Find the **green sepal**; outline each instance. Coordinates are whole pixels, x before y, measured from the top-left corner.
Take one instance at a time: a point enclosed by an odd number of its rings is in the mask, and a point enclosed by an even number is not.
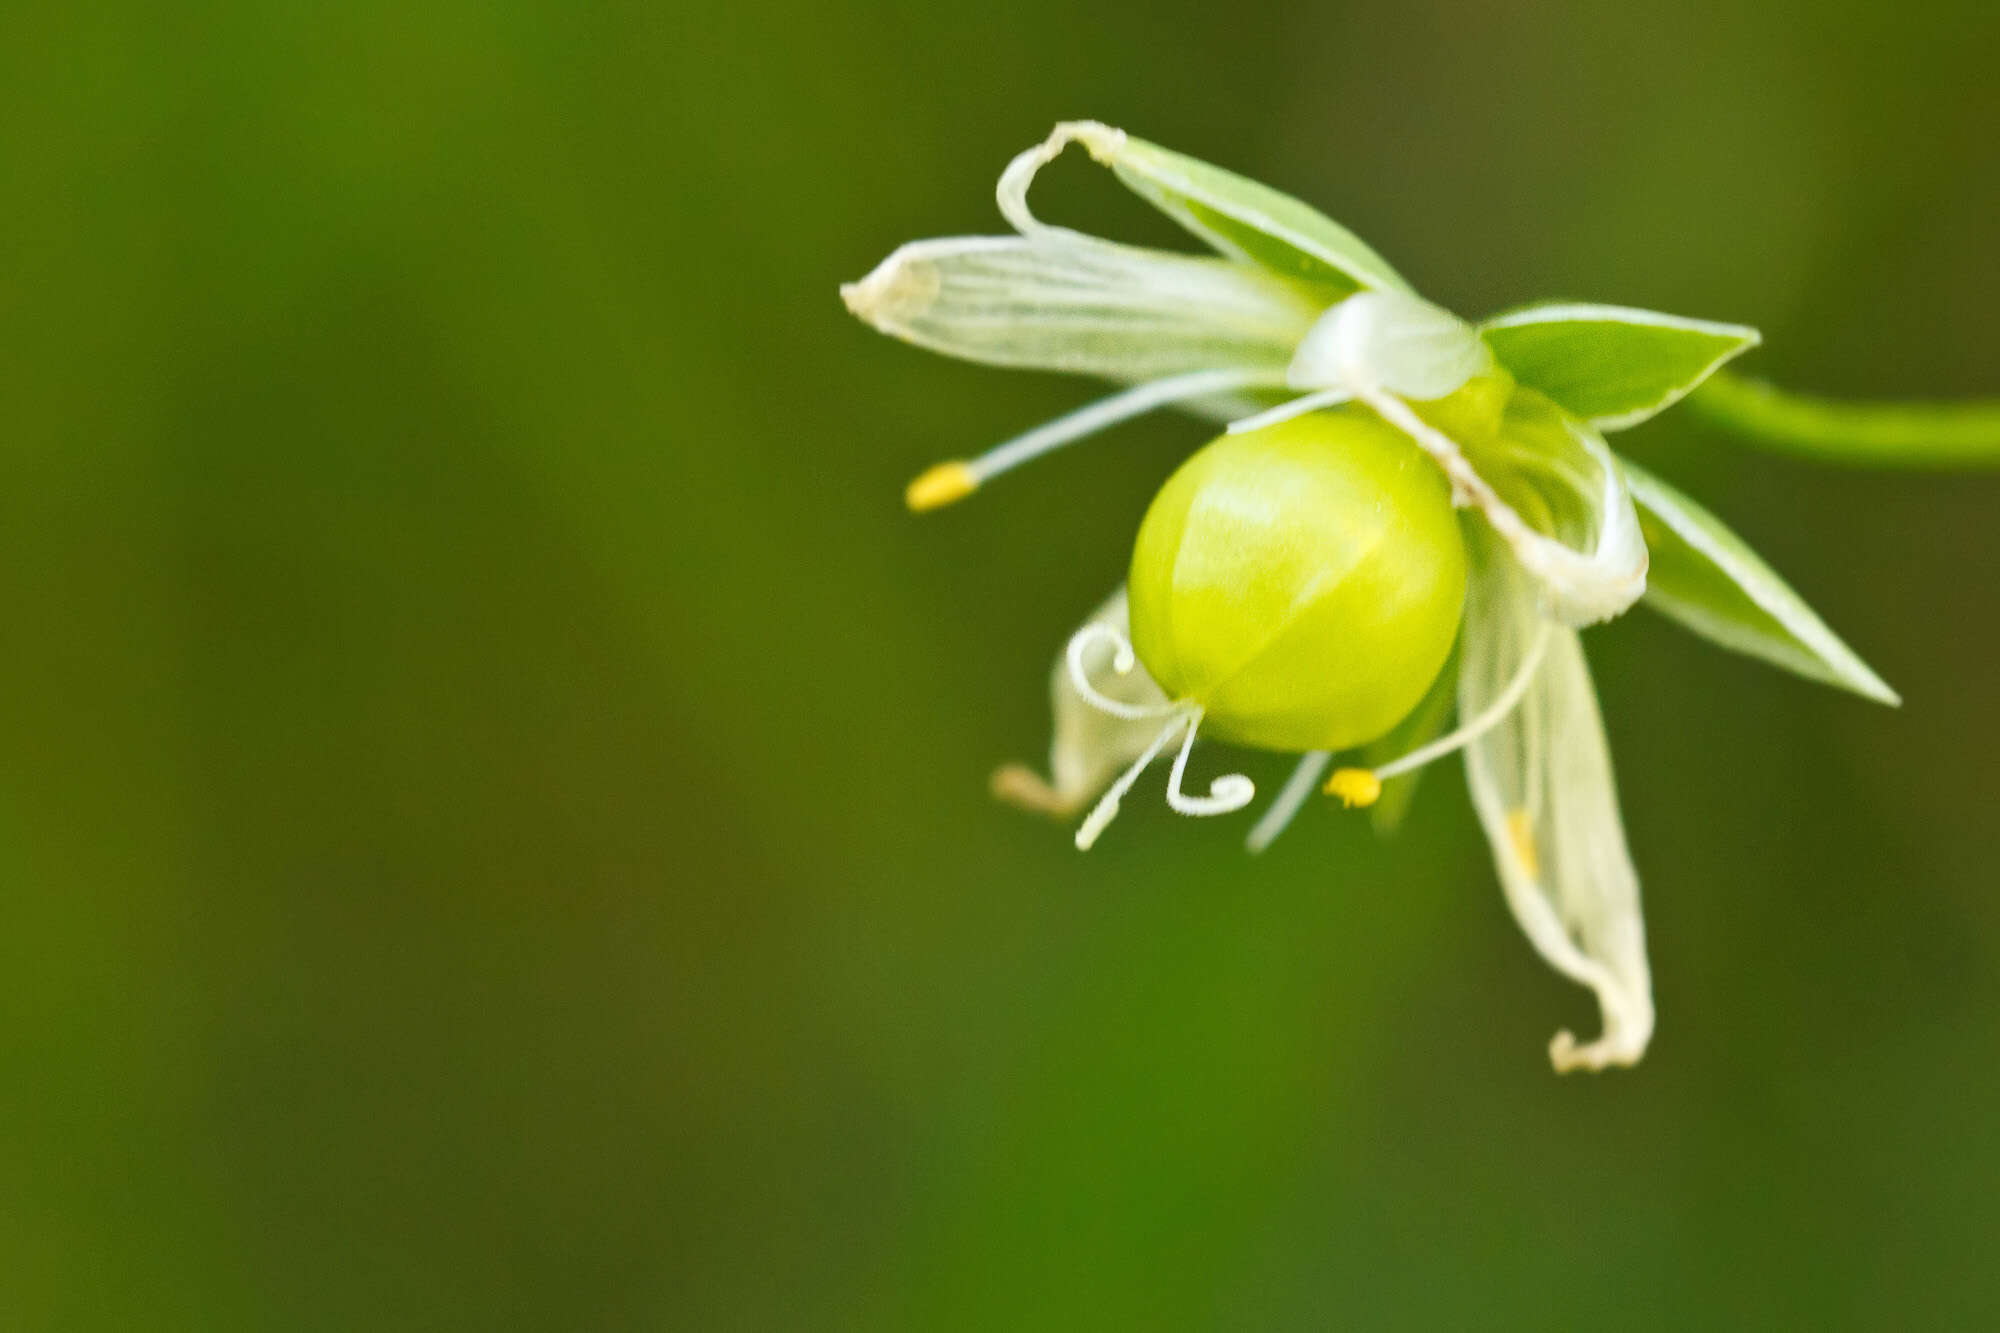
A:
[[[1614,306],[1554,302],[1522,308],[1486,320],[1480,330],[1499,361],[1522,384],[1537,390],[1602,431],[1634,426],[1677,402],[1730,359],[1759,344],[1762,335],[1747,326],[1709,322]]]
[[[1629,461],[1621,460],[1651,557],[1645,601],[1648,606],[1724,647],[1750,655],[1795,673],[1889,705],[1900,704],[1900,697],[1819,618],[1787,583],[1721,521],[1674,488]]]
[[[1248,178],[1134,137],[1097,129],[1077,132],[1093,155],[1110,166],[1126,185],[1216,250],[1289,278],[1306,280],[1347,294],[1360,289],[1385,289],[1413,294],[1409,285],[1379,254],[1344,227],[1298,199]]]

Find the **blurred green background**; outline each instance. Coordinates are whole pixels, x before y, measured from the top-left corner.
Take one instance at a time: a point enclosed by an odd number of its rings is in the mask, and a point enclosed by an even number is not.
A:
[[[1998,391],[2000,11],[1988,3],[1399,4],[946,6],[900,2],[336,5],[11,5],[0,19],[0,600],[11,629],[0,688],[0,1326],[31,1330],[1977,1327],[2000,1319],[2000,898],[1993,685],[2000,479],[1833,472],[1745,452],[1668,419],[1626,444],[1733,521],[1906,696],[1893,713],[1725,656],[1640,613],[1589,636],[1645,886],[1662,1027],[1637,1071],[1559,1080],[1543,1055],[1556,1027],[1595,1025],[1589,997],[1541,965],[1506,915],[1456,770],[1439,769],[1395,843],[1316,808],[1265,858],[1140,800],[1088,859],[1061,829],[989,804],[986,772],[1046,747],[1045,671],[1063,636],[1116,581],[1147,498],[1199,429],[1166,417],[1132,425],[921,522],[899,507],[905,479],[1081,402],[1087,387],[927,358],[847,319],[834,291],[906,238],[999,229],[990,189],[1005,160],[1063,117],[1096,116],[1298,192],[1367,236],[1429,295],[1470,314],[1550,295],[1617,301],[1761,325],[1753,369],[1807,390],[1940,396]],[[1146,241],[1174,234],[1083,165],[1050,171],[1048,214]]]

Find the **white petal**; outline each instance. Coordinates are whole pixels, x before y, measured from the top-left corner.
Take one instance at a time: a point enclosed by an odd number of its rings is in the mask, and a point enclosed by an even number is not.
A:
[[[1063,654],[1059,652],[1049,681],[1055,729],[1050,754],[1050,778],[1045,780],[1024,765],[1009,765],[994,773],[992,786],[995,796],[1023,808],[1064,818],[1074,815],[1103,792],[1113,779],[1159,736],[1162,721],[1156,716],[1133,720],[1120,719],[1088,704],[1075,689]],[[1121,676],[1110,667],[1114,652],[1108,641],[1101,639],[1085,648],[1085,663],[1090,681],[1110,698],[1141,708],[1165,707],[1168,699],[1140,665]],[[1126,592],[1121,586],[1085,623],[1107,625],[1129,638],[1129,616]]]
[[[1566,1031],[1556,1034],[1550,1053],[1558,1072],[1637,1063],[1655,1025],[1638,882],[1625,842],[1612,771],[1593,688],[1577,633],[1552,625],[1543,665],[1525,698],[1508,720],[1467,748],[1470,793],[1492,848],[1508,906],[1535,948],[1554,968],[1596,992],[1604,1028],[1598,1039],[1581,1045]],[[1500,545],[1489,538],[1475,541],[1476,569],[1468,600],[1460,691],[1460,712],[1469,716],[1496,696],[1537,634],[1536,593]]]
[[[1047,227],[1028,237],[965,237],[916,242],[898,249],[866,277],[841,289],[849,310],[881,331],[935,351],[987,364],[1088,374],[1126,382],[1211,370],[1256,370],[1280,385],[1295,346],[1318,315],[1318,306],[1299,288],[1259,271],[1218,260],[1119,245]]]
[[[1494,356],[1475,328],[1445,310],[1419,298],[1397,292],[1383,291],[1360,293],[1329,309],[1300,343],[1287,375],[1293,388],[1318,389],[1341,387],[1357,376],[1407,400],[1433,400],[1453,393],[1469,380],[1494,368]]]

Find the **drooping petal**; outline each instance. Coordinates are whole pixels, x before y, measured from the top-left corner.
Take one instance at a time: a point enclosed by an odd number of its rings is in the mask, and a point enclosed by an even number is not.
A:
[[[1644,592],[1647,553],[1629,491],[1611,452],[1598,432],[1530,388],[1513,388],[1474,328],[1434,306],[1400,294],[1377,292],[1355,295],[1326,313],[1303,341],[1288,373],[1293,388],[1344,387],[1428,452],[1451,480],[1456,503],[1476,507],[1525,569],[1542,584],[1554,614],[1573,627],[1607,619],[1627,609]]]
[[[1130,382],[1210,370],[1263,371],[1279,384],[1294,347],[1318,315],[1319,305],[1295,285],[1225,261],[1124,246],[1056,229],[1031,237],[963,237],[916,242],[899,248],[864,278],[841,289],[849,310],[881,331],[937,352],[987,364],[1085,374]]]
[[[1901,701],[1895,691],[1834,633],[1782,578],[1718,518],[1668,484],[1627,460],[1620,460],[1636,502],[1652,560],[1646,604],[1715,643],[1891,706]]]
[[[1756,329],[1623,307],[1590,304],[1548,303],[1507,312],[1480,325],[1487,343],[1514,377],[1602,431],[1620,430],[1642,422],[1680,400],[1729,360],[1758,345],[1762,338]]]
[[[1099,122],[1060,123],[1045,142],[1018,155],[1003,174],[998,191],[1001,211],[1024,236],[1058,230],[1039,221],[1028,207],[1027,196],[1035,174],[1072,142],[1082,144],[1096,161],[1111,168],[1124,184],[1221,254],[1281,276],[1311,283],[1325,291],[1323,305],[1358,290],[1377,289],[1410,292],[1408,284],[1363,241],[1307,204],[1270,187],[1134,137]]]
[[[1050,755],[1050,777],[1046,780],[1023,764],[1007,765],[994,773],[991,786],[995,796],[1021,808],[1062,818],[1074,816],[1105,790],[1115,776],[1155,742],[1161,730],[1160,718],[1122,719],[1088,704],[1076,690],[1064,654],[1059,652],[1049,680],[1054,729]],[[1099,639],[1082,650],[1088,677],[1108,697],[1142,710],[1165,707],[1167,698],[1141,665],[1120,676],[1111,666],[1114,650],[1111,639]],[[1129,612],[1125,588],[1119,588],[1084,623],[1106,625],[1129,639]]]
[[[1466,760],[1471,797],[1489,840],[1508,906],[1539,954],[1558,971],[1596,992],[1604,1029],[1596,1040],[1580,1044],[1565,1030],[1551,1044],[1551,1058],[1558,1072],[1634,1064],[1645,1051],[1655,1024],[1638,881],[1625,841],[1609,756],[1594,692],[1577,633],[1563,626],[1540,626],[1536,592],[1501,544],[1486,536],[1474,536],[1475,575],[1468,602],[1460,685],[1460,714],[1471,716],[1497,697],[1541,632],[1549,636],[1542,665],[1526,695],[1507,719],[1467,747]]]

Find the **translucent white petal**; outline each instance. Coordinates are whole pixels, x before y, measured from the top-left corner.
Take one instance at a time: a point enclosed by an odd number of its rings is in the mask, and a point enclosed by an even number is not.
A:
[[[1326,311],[1300,343],[1287,375],[1290,385],[1300,389],[1340,388],[1357,376],[1401,397],[1417,401],[1442,398],[1495,366],[1494,356],[1475,328],[1438,306],[1404,293],[1382,291],[1357,294]]]
[[[1063,654],[1059,653],[1049,681],[1055,730],[1050,753],[1050,777],[1046,780],[1023,765],[1009,765],[994,773],[992,785],[995,796],[1023,808],[1064,818],[1073,816],[1103,792],[1115,776],[1155,742],[1162,728],[1158,715],[1131,720],[1115,717],[1087,703],[1076,689]],[[1121,676],[1110,666],[1114,651],[1110,640],[1102,637],[1082,649],[1088,677],[1106,696],[1143,710],[1166,707],[1167,697],[1139,665]],[[1129,638],[1129,616],[1126,592],[1121,586],[1085,623],[1107,625]]]
[[[1535,948],[1554,968],[1596,992],[1604,1030],[1596,1040],[1579,1044],[1568,1031],[1557,1033],[1550,1050],[1557,1071],[1634,1064],[1644,1052],[1655,1024],[1638,881],[1624,838],[1609,755],[1588,670],[1576,631],[1554,625],[1534,684],[1509,719],[1466,749],[1471,797],[1490,842],[1508,906]],[[1537,593],[1502,545],[1487,536],[1474,538],[1475,574],[1469,591],[1460,684],[1460,713],[1470,716],[1497,696],[1538,634]]]
[[[1087,374],[1123,381],[1138,381],[1208,370],[1255,370],[1279,385],[1294,348],[1320,311],[1303,289],[1254,269],[1216,260],[1120,245],[1049,227],[1030,237],[971,237],[921,241],[901,247],[866,277],[841,289],[849,310],[881,331],[937,352],[989,364]]]

